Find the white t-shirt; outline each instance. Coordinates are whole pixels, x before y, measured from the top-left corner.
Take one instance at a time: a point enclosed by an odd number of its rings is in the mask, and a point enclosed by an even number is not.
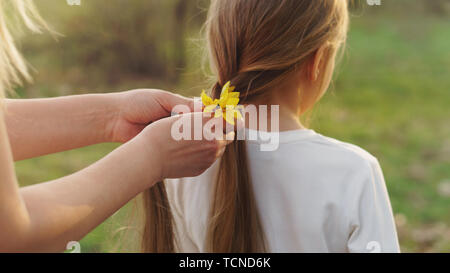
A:
[[[260,151],[260,141],[247,141],[247,150],[254,193],[270,252],[399,252],[399,246],[391,207],[382,171],[376,158],[357,146],[323,136],[311,130],[298,130],[279,133],[280,146],[276,151],[268,152]],[[166,185],[170,202],[176,225],[176,235],[179,245],[178,252],[205,252],[205,240],[211,195],[210,191],[214,185],[219,165],[218,161],[199,177],[167,180]]]

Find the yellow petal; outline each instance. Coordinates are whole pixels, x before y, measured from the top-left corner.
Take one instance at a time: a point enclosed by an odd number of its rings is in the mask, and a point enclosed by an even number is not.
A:
[[[217,118],[222,117],[223,113],[221,109],[219,109],[215,111],[215,116],[213,117]]]
[[[228,98],[228,100],[226,102],[226,106],[233,106],[233,107],[237,105],[239,102],[239,98]]]
[[[210,105],[209,105],[205,107],[203,112],[207,113],[211,113],[212,112],[217,108],[217,104],[212,104]]]
[[[202,103],[206,106],[213,104],[213,99],[208,96],[205,91],[206,90],[202,90],[201,99],[202,99]]]
[[[226,102],[228,98],[228,94],[223,93],[220,97],[219,102],[219,104],[222,104],[220,105],[225,104],[226,106]]]
[[[221,108],[226,108],[228,96],[223,95],[219,100],[219,104]]]
[[[221,93],[220,97],[220,101],[223,103],[228,97],[230,85],[231,84],[229,80],[224,86]]]
[[[235,125],[234,115],[232,111],[230,112],[226,112],[223,116],[226,121],[227,122],[232,125]]]
[[[226,93],[226,95],[229,91],[231,83],[229,80],[223,87],[221,94],[222,94]]]
[[[239,98],[240,97],[240,93],[238,92],[232,92],[228,94],[228,97],[231,98]]]

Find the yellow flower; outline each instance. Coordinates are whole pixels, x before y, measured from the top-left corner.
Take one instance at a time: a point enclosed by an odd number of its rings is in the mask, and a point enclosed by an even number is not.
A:
[[[230,81],[225,84],[223,88],[219,99],[213,99],[208,96],[203,89],[201,96],[202,102],[205,105],[204,112],[209,113],[215,112],[215,117],[222,117],[229,123],[233,125],[235,124],[234,118],[242,119],[242,115],[238,109],[238,106],[240,94],[239,92],[234,92],[235,88],[236,87],[232,86]]]

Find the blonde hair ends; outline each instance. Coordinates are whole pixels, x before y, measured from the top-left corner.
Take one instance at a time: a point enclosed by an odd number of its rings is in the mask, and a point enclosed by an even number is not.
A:
[[[23,79],[27,80],[31,79],[26,63],[15,45],[13,37],[10,31],[8,17],[6,11],[8,11],[8,15],[12,14],[18,16],[27,28],[34,32],[40,32],[44,28],[48,29],[48,26],[39,14],[36,8],[31,0],[2,0],[0,3],[0,83],[0,101],[5,96],[5,92],[10,91],[13,85],[21,84]]]

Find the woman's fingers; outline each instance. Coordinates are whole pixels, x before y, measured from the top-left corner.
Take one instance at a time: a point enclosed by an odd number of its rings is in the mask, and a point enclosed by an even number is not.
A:
[[[143,141],[152,146],[151,153],[157,155],[159,159],[155,168],[161,170],[161,179],[170,178],[189,177],[199,175],[213,164],[225,152],[227,145],[233,142],[236,135],[234,131],[224,135],[222,125],[222,119],[209,116],[199,112],[193,112],[169,118],[162,119],[153,123],[143,131]]]
[[[158,98],[162,106],[169,112],[174,108],[177,106],[182,105],[187,106],[193,113],[194,109],[194,99],[185,97],[181,95],[165,91],[161,91],[159,92],[159,96]]]

